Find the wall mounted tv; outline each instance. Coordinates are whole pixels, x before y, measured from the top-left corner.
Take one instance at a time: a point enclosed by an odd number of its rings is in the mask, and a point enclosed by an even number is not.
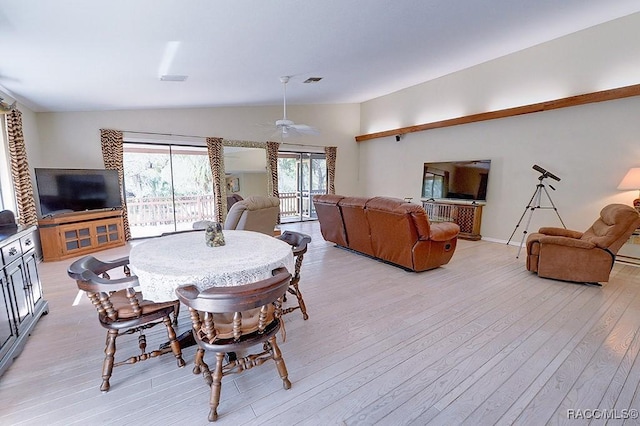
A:
[[[96,169],[71,169],[35,168],[35,173],[40,205],[41,216],[50,216],[62,213],[104,209],[118,209],[122,208],[121,197],[121,190],[118,177],[118,172],[114,170]]]
[[[462,161],[440,162],[424,163],[422,189],[422,197],[426,199],[448,199],[478,201],[486,201],[488,178],[491,164],[491,160],[473,160],[471,161]]]

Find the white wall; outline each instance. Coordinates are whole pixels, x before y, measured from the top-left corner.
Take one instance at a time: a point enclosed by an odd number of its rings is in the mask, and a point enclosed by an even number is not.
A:
[[[603,206],[612,202],[631,204],[638,192],[617,192],[616,187],[629,168],[640,165],[640,96],[625,99],[407,134],[399,143],[392,136],[360,143],[360,178],[363,183],[362,192],[366,195],[384,195],[420,198],[422,166],[424,162],[459,160],[492,159],[487,204],[483,212],[482,237],[507,241],[538,183],[539,173],[530,168],[535,163],[559,176],[562,181],[544,180],[558,189],[549,193],[568,228],[584,229],[591,224]],[[432,81],[361,104],[361,133],[368,133],[505,108],[640,83],[640,45],[635,41],[640,23],[640,14],[635,14]],[[528,231],[535,231],[541,225],[561,225],[552,210],[537,210]],[[515,237],[519,243],[524,222]]]
[[[37,128],[40,134],[38,154],[31,163],[31,167],[53,167],[98,168],[103,167],[99,129],[108,128],[126,131],[154,132],[207,137],[212,136],[235,140],[264,141],[273,140],[272,124],[282,113],[280,106],[244,107],[189,109],[143,110],[93,112],[37,113]],[[320,146],[338,146],[336,185],[340,192],[353,193],[358,191],[357,173],[358,147],[353,138],[359,127],[359,105],[355,104],[332,105],[288,106],[288,114],[295,122],[309,124],[320,129],[321,135],[285,139],[287,143]]]

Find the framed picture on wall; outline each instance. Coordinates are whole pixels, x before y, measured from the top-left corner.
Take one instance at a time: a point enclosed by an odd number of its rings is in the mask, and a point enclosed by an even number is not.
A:
[[[228,177],[230,178],[226,178],[227,190],[228,191],[234,193],[239,192],[240,188],[239,187],[239,178],[235,177]]]

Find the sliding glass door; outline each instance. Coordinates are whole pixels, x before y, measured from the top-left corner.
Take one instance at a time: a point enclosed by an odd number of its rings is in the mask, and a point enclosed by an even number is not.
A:
[[[281,201],[281,222],[290,222],[317,219],[312,199],[315,194],[326,194],[327,182],[326,159],[325,154],[315,153],[289,152],[280,152],[278,156],[278,189]]]
[[[155,236],[163,233],[191,229],[193,222],[204,219],[215,220],[212,174],[206,148],[189,146],[130,143],[124,143],[124,185],[127,209],[132,238]]]

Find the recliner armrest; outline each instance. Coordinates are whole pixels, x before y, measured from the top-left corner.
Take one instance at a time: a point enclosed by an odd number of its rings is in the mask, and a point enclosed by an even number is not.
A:
[[[549,244],[561,245],[567,247],[571,247],[583,249],[593,249],[597,245],[591,242],[570,237],[556,236],[542,235],[538,240],[542,245]]]
[[[552,227],[541,227],[538,232],[545,235],[552,236],[556,236],[572,238],[579,239],[583,236],[583,232],[566,229],[562,228]]]
[[[460,231],[460,226],[452,222],[440,222],[436,223],[430,223],[430,232],[429,239],[435,241],[447,241],[457,237]]]

